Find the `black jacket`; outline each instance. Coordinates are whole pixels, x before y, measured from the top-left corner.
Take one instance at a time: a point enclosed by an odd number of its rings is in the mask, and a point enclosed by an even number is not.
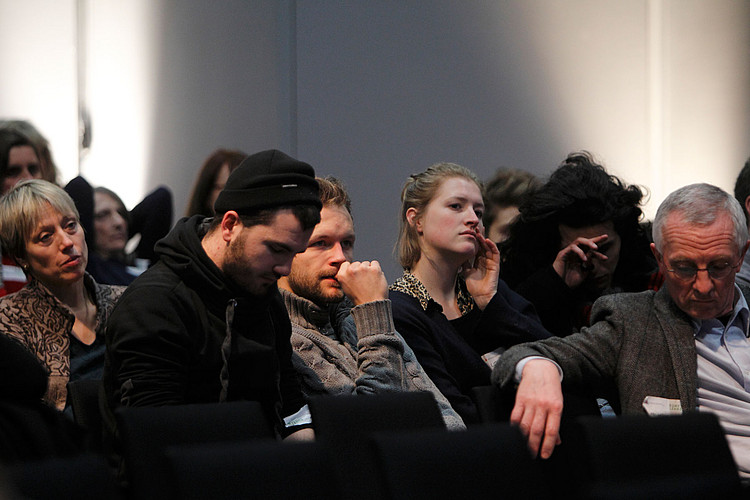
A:
[[[532,305],[500,281],[497,292],[485,309],[481,311],[476,307],[466,315],[453,320],[448,320],[439,304],[431,299],[424,309],[418,299],[405,293],[393,290],[389,292],[395,325],[428,375],[467,424],[479,423],[479,416],[470,395],[472,387],[490,384],[490,369],[481,356],[498,348],[506,348],[519,343],[543,339],[551,336],[540,323]]]
[[[282,417],[294,414],[304,403],[297,376],[291,362],[291,325],[281,296],[275,288],[266,298],[250,297],[231,283],[202,250],[201,239],[205,228],[199,215],[178,222],[174,229],[155,246],[160,260],[131,284],[112,313],[108,328],[104,383],[110,410],[119,406],[153,406],[238,400],[254,400],[262,402],[280,434],[285,434]]]

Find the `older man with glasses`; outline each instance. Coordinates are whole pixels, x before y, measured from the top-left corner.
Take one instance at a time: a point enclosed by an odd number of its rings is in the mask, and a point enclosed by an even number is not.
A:
[[[665,286],[659,291],[604,296],[594,304],[591,327],[565,338],[554,338],[513,347],[505,353],[493,371],[492,382],[502,386],[519,383],[515,406],[510,419],[528,436],[530,449],[544,458],[548,458],[560,440],[559,427],[562,409],[561,380],[595,389],[617,388],[619,392],[621,410],[627,414],[647,413],[652,415],[696,411],[710,411],[716,414],[723,427],[741,478],[747,482],[750,478],[750,341],[748,337],[750,288],[735,285],[735,277],[748,248],[748,232],[742,207],[733,197],[717,187],[706,184],[694,184],[679,189],[668,196],[660,206],[654,220],[652,250],[665,277]]]

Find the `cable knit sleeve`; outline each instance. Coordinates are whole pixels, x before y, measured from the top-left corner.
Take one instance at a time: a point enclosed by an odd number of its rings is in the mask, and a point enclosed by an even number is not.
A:
[[[403,360],[404,346],[402,340],[396,335],[392,316],[390,300],[381,300],[358,305],[351,310],[351,315],[356,326],[357,337],[358,363],[358,374],[356,382],[356,392],[361,394],[392,390],[405,390],[408,376]]]

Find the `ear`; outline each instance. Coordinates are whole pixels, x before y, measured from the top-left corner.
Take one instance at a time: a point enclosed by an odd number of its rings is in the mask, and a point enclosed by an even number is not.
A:
[[[414,227],[417,232],[421,234],[422,230],[422,226],[421,219],[418,215],[417,209],[411,206],[406,212],[406,218],[407,222],[410,226]]]
[[[660,267],[663,266],[663,260],[662,256],[656,248],[655,244],[651,242],[650,247],[651,251]]]
[[[749,214],[750,214],[750,196],[747,196],[744,203],[744,207],[746,215]],[[750,219],[750,216],[748,216],[748,219]]]
[[[28,263],[26,260],[26,259],[19,257],[14,257],[14,259],[19,266],[23,269],[26,270],[28,265]]]
[[[748,241],[743,248],[740,255],[740,259],[738,265],[739,266],[741,267],[749,247],[750,247],[750,241]]]
[[[221,225],[220,226],[222,238],[227,244],[240,233],[243,227],[239,214],[235,211],[227,211],[222,217]]]

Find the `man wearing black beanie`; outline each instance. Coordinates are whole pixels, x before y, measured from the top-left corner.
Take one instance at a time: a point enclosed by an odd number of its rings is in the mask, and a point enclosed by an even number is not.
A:
[[[309,418],[291,361],[290,322],[276,285],[277,279],[289,273],[294,255],[305,250],[313,229],[318,222],[321,205],[312,167],[275,149],[249,156],[232,173],[215,203],[216,216],[211,220],[198,216],[182,219],[168,235],[155,245],[158,262],[130,284],[109,318],[104,379],[108,408],[112,413],[118,406],[155,406],[240,400],[256,400],[262,403],[280,436],[310,437]],[[106,425],[114,432],[112,418]]]

